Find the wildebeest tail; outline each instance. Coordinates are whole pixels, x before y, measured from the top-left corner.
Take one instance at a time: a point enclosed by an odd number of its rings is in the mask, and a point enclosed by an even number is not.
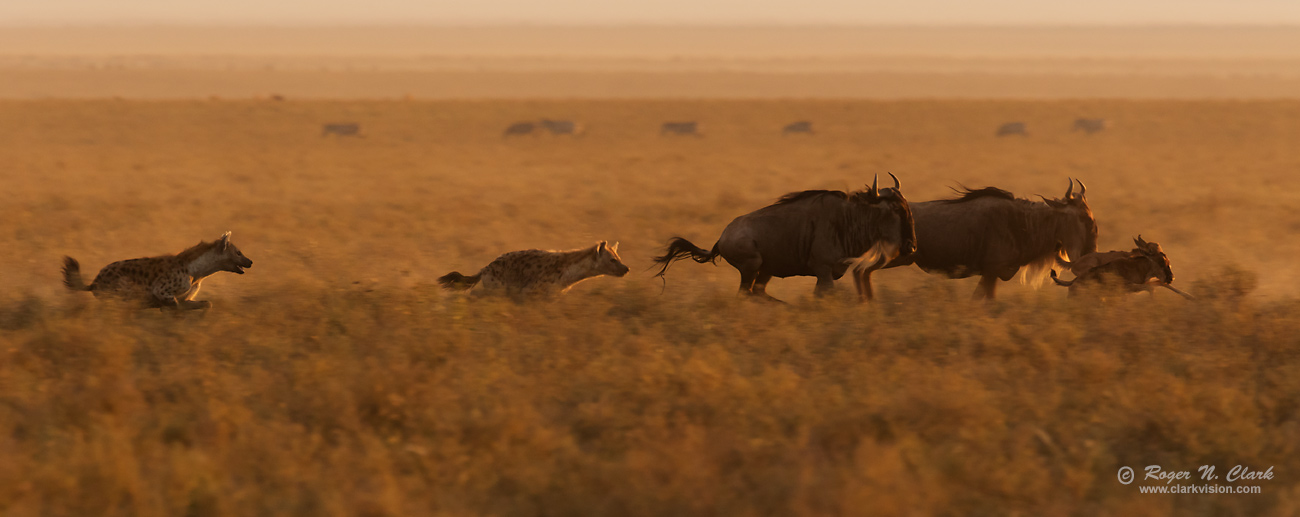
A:
[[[70,257],[65,256],[62,271],[65,285],[68,289],[76,291],[92,291],[93,287],[85,284],[81,276],[80,267],[78,261]]]
[[[466,276],[458,272],[452,272],[437,279],[438,283],[444,288],[450,290],[464,291],[470,289],[480,281],[482,273],[471,276]]]
[[[1064,281],[1059,279],[1055,270],[1050,270],[1050,277],[1057,285],[1064,286],[1068,287],[1072,285],[1077,279],[1069,281]]]
[[[673,262],[688,257],[699,263],[714,262],[719,255],[717,242],[711,250],[705,250],[680,237],[675,237],[669,241],[665,255],[654,258],[654,262],[663,266],[656,276],[663,276],[668,268]]]

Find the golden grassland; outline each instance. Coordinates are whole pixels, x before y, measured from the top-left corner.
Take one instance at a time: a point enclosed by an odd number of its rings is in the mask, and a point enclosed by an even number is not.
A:
[[[0,261],[0,513],[7,515],[1066,515],[1293,515],[1300,511],[1300,321],[1295,289],[1300,205],[1300,102],[1014,101],[647,101],[303,102],[299,101],[0,101]],[[677,263],[662,284],[645,270],[664,239],[679,234],[707,247],[730,219],[796,189],[856,188],[890,170],[913,202],[945,196],[950,185],[1001,186],[1023,195],[1061,195],[1069,176],[1085,180],[1104,249],[1128,249],[1136,234],[1164,245],[1180,286],[1201,298],[1192,304],[1168,292],[1120,297],[1101,304],[1068,301],[1062,288],[1004,284],[995,303],[970,303],[973,280],[945,281],[908,268],[877,273],[878,303],[858,306],[847,284],[826,300],[811,299],[812,279],[774,279],[769,291],[791,306],[750,303],[734,297],[738,275],[729,267]],[[213,276],[199,297],[215,304],[205,315],[128,312],[61,289],[58,271],[62,255],[76,256],[89,274],[115,260],[174,252],[227,231],[255,264],[246,274]],[[633,275],[587,281],[554,303],[523,304],[443,293],[432,280],[449,271],[473,272],[506,250],[587,246],[601,239],[617,241]],[[1115,480],[1118,467],[1194,471],[1198,466],[1274,468],[1259,495],[1146,495]],[[510,122],[544,117],[582,120],[586,136],[501,138]],[[665,120],[700,120],[703,138],[659,138],[656,126]],[[1109,117],[1115,128],[1092,137],[1068,131],[1079,116]],[[359,122],[363,138],[320,137],[325,122]],[[1028,138],[994,138],[994,127],[1012,119],[1029,123]],[[781,124],[812,119],[818,136],[780,137]]]

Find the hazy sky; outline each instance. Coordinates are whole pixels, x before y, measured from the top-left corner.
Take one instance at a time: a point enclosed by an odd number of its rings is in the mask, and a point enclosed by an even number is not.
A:
[[[666,0],[644,1],[612,0],[93,0],[0,0],[0,24],[172,23],[347,24],[408,23],[489,24],[504,23],[573,24],[630,23],[658,24],[671,23],[714,24],[718,23],[952,24],[1274,24],[1300,25],[1300,0]]]

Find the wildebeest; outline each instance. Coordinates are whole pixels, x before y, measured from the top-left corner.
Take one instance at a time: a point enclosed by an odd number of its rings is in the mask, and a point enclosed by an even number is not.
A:
[[[1040,280],[1064,251],[1071,261],[1096,251],[1097,227],[1085,197],[1086,187],[1080,180],[1078,193],[1073,192],[1075,179],[1071,181],[1063,199],[1048,199],[1038,202],[1017,198],[1009,192],[993,187],[975,190],[963,189],[959,198],[916,203],[912,205],[918,250],[910,256],[897,259],[885,267],[915,264],[925,271],[955,278],[982,276],[974,298],[993,298],[998,280],[1008,281],[1023,269],[1026,279]]]
[[[1153,292],[1155,287],[1164,287],[1189,299],[1194,297],[1170,285],[1174,279],[1169,260],[1158,243],[1144,241],[1139,234],[1134,240],[1137,247],[1130,251],[1116,251],[1088,254],[1071,263],[1063,264],[1075,274],[1075,278],[1069,282],[1058,279],[1055,271],[1051,271],[1051,277],[1057,285],[1069,287],[1069,297],[1075,297],[1081,288],[1089,285],[1102,284],[1109,278],[1116,280],[1130,292]]]
[[[359,136],[360,126],[356,123],[330,123],[322,125],[322,132],[321,136],[326,136],[332,134],[340,136]]]
[[[1028,136],[1026,123],[1020,122],[1011,122],[1000,125],[996,133],[996,136],[1006,136],[1013,135]]]
[[[809,121],[797,121],[784,126],[782,130],[782,136],[787,135],[800,133],[807,134],[814,134],[811,122]]]
[[[666,122],[662,124],[660,134],[663,135],[670,134],[700,136],[698,129],[698,122],[693,121],[687,122]]]
[[[1075,120],[1072,127],[1072,131],[1083,131],[1088,134],[1091,134],[1102,131],[1108,128],[1110,124],[1106,119],[1096,119],[1080,118]]]
[[[813,276],[817,278],[815,294],[823,297],[833,286],[834,280],[839,279],[852,266],[860,300],[867,301],[873,297],[869,274],[897,257],[914,252],[916,240],[911,211],[895,176],[895,188],[878,189],[875,180],[869,189],[855,192],[812,190],[787,194],[771,205],[737,218],[726,227],[711,250],[703,250],[680,236],[671,239],[664,254],[654,260],[663,266],[657,276],[662,276],[674,261],[688,257],[699,263],[714,262],[719,255],[741,273],[740,294],[775,300],[764,291],[771,277]]]
[[[535,249],[511,252],[502,255],[472,276],[467,276],[455,271],[437,279],[439,284],[448,290],[468,290],[481,283],[485,290],[501,292],[514,296],[560,294],[566,292],[574,285],[584,280],[606,275],[623,277],[630,269],[622,263],[617,251],[618,244],[608,245],[607,241],[601,241],[594,246],[566,251],[540,250]]]
[[[571,120],[558,120],[542,119],[540,122],[541,127],[547,130],[554,135],[579,135],[582,131],[582,126]]]
[[[536,128],[536,124],[528,121],[524,121],[520,122],[517,122],[507,127],[502,137],[507,137],[517,135],[525,135],[532,134]]]

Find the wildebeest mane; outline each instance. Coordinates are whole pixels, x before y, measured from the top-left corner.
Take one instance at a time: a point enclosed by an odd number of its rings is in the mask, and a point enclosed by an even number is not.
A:
[[[823,196],[830,196],[843,201],[853,200],[872,201],[880,197],[872,197],[868,190],[849,192],[834,190],[808,190],[806,191],[794,192],[783,195],[773,205],[782,205],[815,198]],[[882,193],[892,189],[886,189],[881,188]]]
[[[846,200],[850,198],[850,194],[843,191],[829,190],[808,190],[806,191],[794,192],[783,195],[773,204],[778,205],[783,205],[827,195],[835,197],[842,200]]]
[[[979,189],[971,189],[964,186],[959,189],[952,189],[959,194],[959,197],[942,201],[952,204],[966,202],[987,197],[991,197],[1009,200],[1016,200],[1015,196],[1011,192],[995,187],[986,187]]]
[[[844,252],[849,255],[857,256],[867,252],[878,241],[887,237],[889,229],[879,227],[873,216],[866,216],[857,209],[848,209],[834,216],[831,220]],[[789,193],[780,197],[772,206],[788,205],[802,201],[828,197],[841,201],[866,200],[880,200],[879,196],[873,197],[869,190],[849,192],[836,190],[809,190]],[[893,192],[893,189],[882,189],[881,192]],[[894,195],[901,200],[901,195]]]

